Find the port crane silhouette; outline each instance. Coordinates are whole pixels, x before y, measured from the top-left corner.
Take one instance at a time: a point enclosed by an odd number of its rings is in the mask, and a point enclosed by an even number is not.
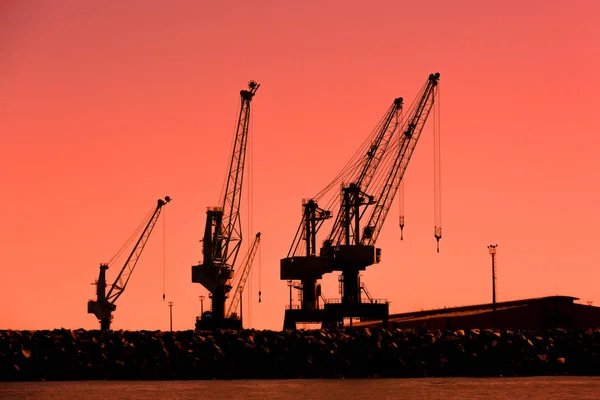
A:
[[[191,266],[192,283],[199,283],[208,290],[212,305],[211,310],[196,321],[196,329],[209,329],[231,327],[238,328],[239,320],[225,317],[225,303],[232,288],[231,282],[234,274],[234,267],[242,242],[242,230],[240,214],[240,209],[248,133],[250,120],[251,102],[260,85],[254,81],[249,81],[247,89],[240,91],[241,103],[232,155],[226,181],[224,194],[221,202],[221,206],[208,208],[203,239],[203,260],[202,264]]]
[[[242,295],[250,272],[252,267],[255,256],[260,245],[261,234],[259,231],[256,235],[254,240],[244,259],[239,279],[226,314],[232,319],[240,319],[240,329],[242,326]],[[262,294],[259,290],[259,301],[260,303]],[[240,314],[236,313],[240,307]],[[235,281],[235,275],[233,279]]]
[[[297,323],[321,323],[328,326],[343,325],[343,319],[349,317],[381,319],[386,325],[389,312],[389,303],[385,300],[375,300],[361,283],[359,274],[369,266],[379,263],[381,259],[381,249],[374,247],[435,100],[438,87],[439,73],[430,74],[410,110],[408,117],[402,120],[403,98],[396,98],[368,139],[332,182],[314,197],[303,201],[303,217],[287,256],[280,261],[280,280],[298,280],[301,297],[300,307],[294,308],[291,304],[285,312],[284,329],[295,329]],[[340,271],[340,299],[325,300],[323,309],[319,305],[318,300],[321,295],[321,289],[317,282],[324,274]],[[316,234],[327,219],[334,218],[331,211],[337,203],[338,208],[332,229],[317,255],[316,250]],[[334,188],[338,188],[341,183],[341,190],[322,209],[318,203]],[[436,225],[434,235],[439,244],[441,228]],[[361,291],[365,293],[368,301],[362,302]]]
[[[147,215],[128,241],[111,260],[115,260],[117,256],[121,254],[124,249],[133,239],[141,228],[141,233],[115,280],[110,286],[108,293],[106,293],[106,271],[111,263],[101,263],[99,269],[99,276],[96,282],[96,300],[88,300],[88,313],[95,315],[100,323],[101,331],[109,331],[113,317],[113,313],[116,309],[116,301],[123,293],[139,260],[149,238],[160,215],[163,206],[172,200],[168,195],[163,199],[159,199],[155,208]]]

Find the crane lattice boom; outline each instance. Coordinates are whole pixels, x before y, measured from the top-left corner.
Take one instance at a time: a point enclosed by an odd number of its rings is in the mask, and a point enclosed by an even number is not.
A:
[[[101,322],[101,328],[104,330],[109,330],[112,313],[116,308],[115,302],[123,293],[139,260],[149,238],[160,215],[163,206],[172,200],[167,195],[164,200],[159,198],[156,207],[149,217],[143,221],[144,227],[137,241],[112,285],[106,294],[106,280],[105,271],[109,268],[108,264],[101,264],[99,277],[97,283],[97,299],[88,301],[88,313],[93,313]]]
[[[388,150],[389,145],[400,123],[403,104],[403,98],[400,97],[395,99],[392,105],[384,117],[378,129],[378,134],[366,153],[361,166],[357,169],[358,173],[356,177],[350,181],[359,190],[362,197],[361,204],[373,204],[373,197],[368,195],[370,185],[381,163],[383,157]],[[347,212],[338,211],[334,225],[328,238],[329,243],[341,244],[344,237],[344,226],[348,226],[352,227],[349,222],[354,218],[355,209],[351,207],[347,207]],[[354,235],[359,234],[354,231]]]
[[[395,99],[375,128],[352,159],[328,186],[311,199],[303,201],[303,217],[300,224],[287,257],[299,256],[315,254],[315,245],[311,246],[310,242],[315,240],[316,234],[322,225],[324,221],[332,217],[331,210],[334,206],[335,200],[330,201],[323,209],[317,205],[321,198],[339,183],[345,181],[358,183],[361,188],[367,189],[370,185],[394,134],[400,121],[403,104],[403,99],[400,97]],[[336,216],[334,224],[328,239],[335,242],[340,240],[343,236],[343,222],[347,216],[340,211]],[[304,241],[309,249],[305,252],[301,245]]]
[[[168,196],[163,199],[159,199],[156,207],[152,215],[148,221],[142,233],[127,259],[119,274],[115,280],[106,296],[106,300],[111,303],[114,303],[121,295],[126,287],[129,280],[133,272],[149,238],[160,215],[162,207],[172,199]]]
[[[406,124],[403,134],[397,137],[397,148],[400,150],[396,153],[390,152],[392,163],[386,175],[387,177],[378,195],[376,203],[365,227],[360,242],[363,245],[374,245],[382,228],[387,215],[416,146],[435,100],[438,85],[439,73],[430,75],[427,82],[422,91],[418,102]]]
[[[249,82],[249,90],[242,90],[240,93],[242,100],[236,133],[236,137],[229,169],[222,205],[223,214],[222,219],[222,230],[216,240],[220,242],[220,246],[213,248],[215,262],[216,261],[223,265],[228,265],[232,267],[235,263],[242,241],[242,231],[240,215],[240,208],[248,132],[250,117],[250,107],[252,98],[258,89],[260,85],[253,81]],[[218,248],[222,249],[222,253],[220,257],[215,253]]]
[[[243,262],[242,267],[241,273],[238,284],[231,301],[227,314],[230,316],[236,313],[238,308],[242,293],[253,264],[254,259],[257,251],[260,244],[261,232],[257,233],[254,241],[251,247],[245,257],[245,261]]]

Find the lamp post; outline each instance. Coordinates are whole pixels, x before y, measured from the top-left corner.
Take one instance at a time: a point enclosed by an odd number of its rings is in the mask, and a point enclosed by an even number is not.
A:
[[[170,330],[172,333],[172,312],[173,302],[171,301],[169,302],[168,303],[170,310]]]
[[[203,301],[205,297],[204,295],[200,295],[199,297],[201,308],[200,320],[201,318],[202,320],[203,312]]]
[[[496,272],[496,262],[495,264],[496,249],[498,245],[494,245],[488,245],[489,253],[491,255],[492,263],[492,283],[493,311],[497,310],[496,309],[496,276],[495,278]]]

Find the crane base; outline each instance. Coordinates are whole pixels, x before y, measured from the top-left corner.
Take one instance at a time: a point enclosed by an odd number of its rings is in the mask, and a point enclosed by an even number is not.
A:
[[[201,331],[221,329],[238,330],[243,329],[241,320],[236,318],[226,318],[220,323],[219,323],[208,316],[207,317],[201,318],[196,318],[195,329],[197,331]]]
[[[384,329],[388,327],[389,313],[389,303],[385,302],[381,303],[356,303],[352,304],[336,303],[326,303],[324,309],[327,316],[326,322],[329,327],[343,326],[344,318],[376,319],[382,321],[382,326]]]
[[[296,324],[299,323],[319,323],[323,324],[326,319],[325,309],[315,309],[311,310],[295,309],[285,309],[284,325],[283,330],[293,330],[297,329]]]
[[[333,329],[343,327],[344,318],[347,318],[374,319],[382,321],[382,327],[387,328],[389,317],[389,303],[385,302],[381,303],[356,303],[352,304],[334,303],[326,303],[323,309],[306,310],[300,309],[289,309],[285,310],[284,325],[283,330],[296,330],[298,323],[320,323],[322,329]]]

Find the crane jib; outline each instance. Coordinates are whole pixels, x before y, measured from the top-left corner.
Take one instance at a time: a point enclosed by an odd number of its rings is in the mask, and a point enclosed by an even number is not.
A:
[[[97,283],[97,298],[95,301],[91,300],[88,303],[88,313],[93,313],[100,321],[102,330],[109,330],[112,317],[112,313],[116,308],[115,302],[123,293],[147,242],[160,215],[161,210],[164,205],[171,201],[171,197],[167,196],[163,199],[159,199],[153,213],[148,219],[138,239],[115,280],[112,284],[108,293],[105,293],[106,287],[106,281],[105,272],[108,268],[108,264],[101,264],[99,276]]]
[[[227,313],[230,316],[236,313],[240,300],[243,291],[251,269],[253,264],[254,259],[259,246],[260,244],[261,234],[260,232],[256,234],[255,239],[245,258],[245,260],[242,265],[241,275],[235,291],[231,300],[230,306]]]
[[[436,95],[436,90],[438,85],[439,73],[430,75],[424,90],[404,132],[404,135],[400,136],[399,141],[399,150],[395,155],[393,162],[384,185],[383,185],[372,213],[369,218],[360,241],[361,245],[374,245],[382,228],[388,212],[398,190],[399,186],[423,129],[434,103]]]
[[[240,213],[240,209],[244,171],[250,115],[251,101],[260,86],[257,82],[251,81],[247,90],[241,90],[240,94],[242,101],[240,109],[234,145],[229,167],[225,189],[221,207],[222,213],[218,235],[214,240],[217,245],[213,247],[213,259],[220,259],[218,264],[234,266],[242,241],[242,231]]]
[[[158,201],[154,212],[148,221],[138,240],[132,250],[125,263],[106,297],[109,299],[114,298],[113,302],[122,294],[136,265],[157,221],[163,206],[172,200],[168,195],[164,200],[160,199]],[[118,281],[121,285],[116,285]],[[113,289],[116,292],[113,294]]]

